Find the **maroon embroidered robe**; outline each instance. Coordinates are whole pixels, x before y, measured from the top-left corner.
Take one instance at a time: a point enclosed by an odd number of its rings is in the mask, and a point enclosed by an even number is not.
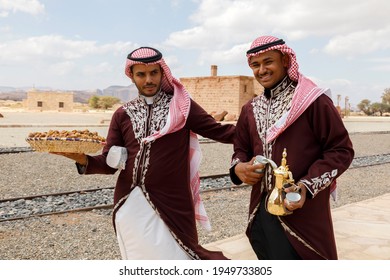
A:
[[[330,207],[330,184],[347,169],[352,161],[354,154],[349,136],[335,107],[329,97],[323,94],[291,125],[273,141],[266,143],[266,131],[286,112],[291,108],[291,101],[296,86],[290,79],[286,78],[273,90],[269,92],[270,98],[261,95],[244,105],[236,126],[236,132],[237,136],[233,158],[233,163],[238,161],[246,162],[256,155],[262,155],[273,160],[277,165],[281,164],[283,149],[287,148],[287,162],[296,182],[302,182],[307,188],[308,197],[302,209],[296,210],[290,215],[280,217],[280,221],[290,242],[302,259],[337,259],[337,253]],[[270,191],[274,185],[271,167],[268,166],[263,180],[252,187],[249,210],[249,222],[246,235],[251,238],[250,234],[251,222],[259,207],[261,195]]]
[[[144,186],[150,201],[157,210],[160,216],[174,234],[179,245],[194,259],[226,259],[221,252],[211,252],[199,245],[191,190],[189,184],[189,150],[190,130],[202,136],[224,143],[233,143],[235,125],[222,125],[218,123],[200,107],[197,103],[192,100],[189,115],[184,128],[149,143],[141,143],[141,139],[161,129],[165,124],[172,95],[161,92],[155,98],[153,105],[148,106],[142,98],[138,98],[127,103],[124,107],[117,109],[112,118],[107,138],[107,144],[103,150],[102,155],[88,157],[88,162],[86,174],[112,174],[118,171],[106,165],[106,156],[112,145],[127,147],[128,157],[125,168],[119,174],[115,189],[114,198],[115,207],[114,212],[114,219],[116,210],[123,204],[124,200],[130,192],[131,188],[137,185]]]

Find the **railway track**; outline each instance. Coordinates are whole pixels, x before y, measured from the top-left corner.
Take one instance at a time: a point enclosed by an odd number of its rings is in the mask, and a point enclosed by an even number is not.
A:
[[[113,197],[114,187],[107,187],[105,188],[99,188],[57,193],[51,193],[39,195],[20,197],[9,198],[0,200],[0,222],[10,221],[42,216],[74,212],[89,211],[99,209],[109,209],[113,208]],[[217,174],[219,175],[201,176],[201,193],[224,190],[228,189],[231,190],[240,188],[250,187],[244,184],[239,186],[233,185],[230,180],[229,174]],[[360,157],[356,157],[351,164],[350,169],[361,168],[390,163],[390,153],[375,155]]]
[[[0,222],[17,220],[31,217],[35,217],[73,212],[89,211],[97,209],[109,209],[113,208],[113,200],[114,187],[104,187],[102,188],[89,189],[74,191],[28,196],[9,198],[0,200]],[[201,193],[229,189],[247,187],[247,185],[236,186],[231,183],[229,174],[220,174],[218,175],[203,176],[200,178],[201,184]],[[214,186],[218,183],[218,187]]]

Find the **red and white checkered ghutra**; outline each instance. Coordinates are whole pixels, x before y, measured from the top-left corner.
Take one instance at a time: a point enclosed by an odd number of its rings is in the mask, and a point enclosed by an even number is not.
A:
[[[320,88],[311,80],[299,72],[299,66],[297,62],[295,52],[283,42],[278,44],[277,42],[282,40],[272,36],[261,36],[254,40],[251,45],[250,49],[247,54],[248,63],[250,62],[250,58],[252,57],[271,50],[278,50],[289,56],[289,60],[290,64],[287,73],[291,80],[298,82],[292,100],[291,109],[285,114],[271,127],[267,131],[267,142],[270,142],[275,139],[300,116],[320,95],[325,94],[331,98],[331,91],[327,88]],[[331,192],[332,196],[336,201],[336,181],[334,181],[331,186]],[[258,51],[251,52],[250,50],[260,47],[269,43],[271,47],[262,48]],[[271,43],[275,42],[275,44]]]
[[[143,139],[143,141],[152,141],[161,137],[167,134],[175,132],[184,127],[186,121],[190,110],[190,96],[189,94],[179,80],[172,76],[170,69],[162,57],[160,59],[150,62],[135,61],[128,58],[126,62],[125,71],[126,75],[130,77],[130,66],[137,64],[159,64],[164,72],[161,83],[161,90],[165,92],[172,92],[173,96],[169,107],[169,111],[166,124],[161,130]],[[192,192],[196,220],[207,230],[211,230],[211,226],[207,214],[200,196],[200,186],[199,169],[201,161],[201,151],[198,139],[196,134],[192,132],[190,134],[190,149],[189,153],[190,161],[190,185]],[[146,47],[141,47],[133,52],[131,55],[132,58],[149,58],[157,55],[156,50]]]

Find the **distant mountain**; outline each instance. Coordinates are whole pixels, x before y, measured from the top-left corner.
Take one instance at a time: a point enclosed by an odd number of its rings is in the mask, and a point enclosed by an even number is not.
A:
[[[139,94],[134,84],[132,84],[128,86],[122,86],[114,85],[102,90],[99,89],[86,91],[78,90],[69,90],[64,92],[74,92],[74,102],[87,103],[90,97],[94,95],[101,96],[112,96],[117,98],[121,100],[121,102],[126,102],[134,98]],[[11,100],[20,101],[27,98],[27,91],[31,90],[31,88],[16,88],[12,87],[0,86],[0,100]],[[40,87],[35,89],[44,91],[48,91],[53,89]]]
[[[73,97],[74,102],[82,103],[84,104],[88,103],[89,98],[94,95],[98,95],[97,92],[98,91],[72,91],[74,94],[74,99]]]
[[[0,92],[0,100],[8,100],[21,101],[27,97],[27,93],[24,91],[19,91],[13,90],[15,91],[4,92]]]
[[[18,92],[22,91],[26,92],[34,88],[32,87],[16,87],[0,86],[0,93]],[[46,91],[47,90],[53,90],[49,87],[34,87],[35,89],[40,90]]]
[[[13,87],[1,86],[0,87],[0,93],[4,93],[11,92],[16,90],[17,89]]]
[[[106,96],[111,96],[119,98],[122,102],[126,102],[130,100],[135,98],[138,94],[138,92],[134,84],[129,85],[131,86],[111,86],[103,90],[101,95]]]

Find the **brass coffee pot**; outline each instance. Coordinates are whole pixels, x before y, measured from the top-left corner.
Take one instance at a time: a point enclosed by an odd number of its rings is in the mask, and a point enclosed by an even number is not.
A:
[[[273,169],[273,173],[275,178],[275,185],[273,189],[269,195],[267,201],[266,208],[268,212],[274,215],[282,216],[292,214],[292,212],[285,208],[283,201],[285,197],[284,187],[289,186],[294,183],[294,181],[292,173],[289,169],[287,163],[287,152],[285,148],[282,154],[281,166]]]

